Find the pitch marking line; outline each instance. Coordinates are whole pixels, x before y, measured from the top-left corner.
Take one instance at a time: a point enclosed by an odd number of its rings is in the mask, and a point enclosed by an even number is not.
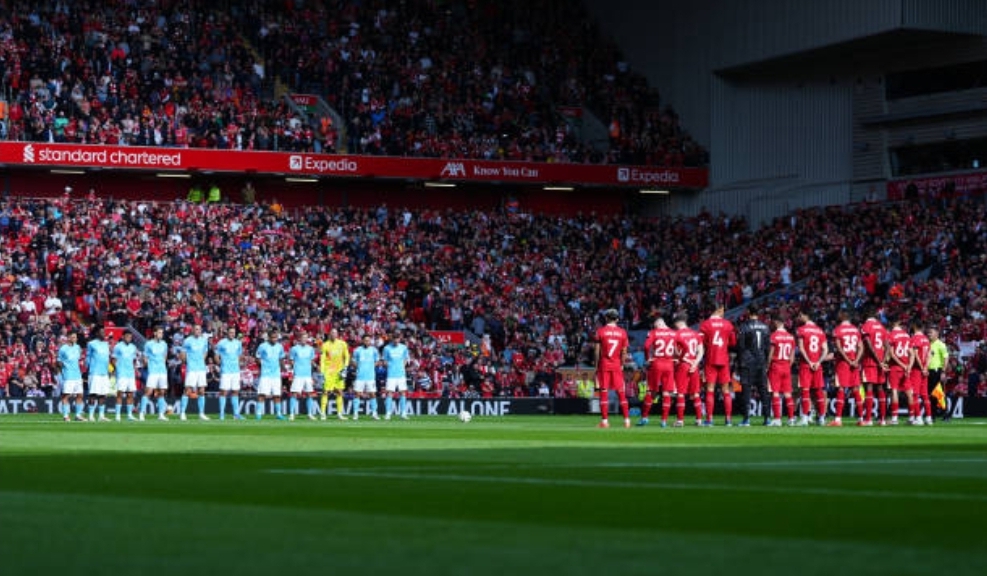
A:
[[[906,498],[932,500],[963,501],[987,501],[987,495],[922,492],[898,492],[866,490],[849,490],[825,488],[744,485],[701,483],[637,482],[597,480],[562,479],[551,479],[509,476],[477,476],[458,474],[443,474],[349,469],[303,468],[299,469],[270,469],[262,472],[271,474],[313,476],[325,476],[430,481],[477,482],[547,486],[594,487],[638,489],[725,491],[845,497],[899,499]]]

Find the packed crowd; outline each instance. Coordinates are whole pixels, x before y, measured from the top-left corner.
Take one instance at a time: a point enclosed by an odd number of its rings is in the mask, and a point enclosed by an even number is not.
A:
[[[986,340],[987,320],[981,313],[984,295],[985,211],[980,201],[964,200],[941,205],[883,204],[803,211],[752,232],[742,220],[704,214],[693,218],[567,217],[491,211],[321,208],[290,212],[277,205],[247,205],[129,202],[94,199],[0,200],[0,380],[11,392],[44,391],[55,383],[52,356],[62,335],[107,323],[133,327],[143,336],[160,324],[176,343],[197,323],[214,335],[231,325],[251,344],[269,330],[322,337],[334,326],[349,343],[369,333],[379,345],[395,330],[405,331],[414,361],[410,369],[420,395],[574,395],[577,387],[558,368],[591,364],[591,336],[602,309],[616,307],[623,325],[643,330],[657,316],[684,310],[691,324],[699,322],[717,305],[733,306],[772,293],[772,313],[791,318],[806,309],[821,326],[831,326],[839,309],[877,304],[882,310],[940,324],[948,342]],[[481,340],[465,347],[442,346],[427,331],[468,329]],[[785,290],[798,278],[811,279],[803,290]],[[930,272],[927,281],[913,277],[922,269]],[[970,366],[983,364],[982,349]]]
[[[4,127],[7,138],[39,141],[264,150],[336,151],[344,145],[349,153],[570,162],[703,165],[707,154],[682,128],[676,115],[638,73],[631,72],[613,42],[603,37],[581,4],[551,0],[448,4],[417,0],[391,6],[384,2],[292,3],[264,0],[209,9],[189,0],[169,2],[64,2],[11,2],[0,6],[0,60],[4,65],[3,82],[12,95]],[[275,75],[291,91],[322,94],[346,121],[346,143],[337,142],[339,131],[329,120],[296,113],[283,102],[267,100]],[[595,151],[583,144],[561,114],[586,107],[609,125],[609,150]]]

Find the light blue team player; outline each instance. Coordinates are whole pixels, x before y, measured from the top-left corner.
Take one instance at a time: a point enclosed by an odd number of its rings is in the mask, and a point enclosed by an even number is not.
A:
[[[88,409],[89,421],[95,421],[94,416],[98,405],[99,411],[99,421],[109,421],[105,415],[105,398],[110,388],[109,370],[110,362],[110,346],[103,338],[103,329],[96,326],[93,330],[93,338],[87,343],[86,354],[86,362],[88,374],[89,392],[90,403]]]
[[[127,420],[131,421],[136,420],[133,414],[133,400],[136,389],[136,377],[135,364],[138,352],[137,347],[133,344],[131,332],[125,331],[121,338],[112,349],[111,357],[117,381],[116,412],[116,420],[120,421],[124,407],[127,414]]]
[[[259,421],[263,416],[267,397],[273,397],[273,410],[277,419],[284,420],[280,401],[281,395],[281,371],[284,355],[284,348],[278,340],[278,333],[272,330],[268,334],[268,340],[260,344],[256,352],[256,356],[260,361],[260,375],[258,383],[258,403],[256,416]]]
[[[306,400],[306,412],[310,420],[316,420],[316,410],[313,396],[314,390],[313,367],[316,361],[316,352],[312,345],[310,336],[304,334],[299,342],[291,347],[288,356],[292,364],[293,377],[290,389],[289,420],[294,420],[299,413],[299,396],[304,396]]]
[[[372,419],[378,420],[377,405],[376,370],[376,365],[380,358],[377,348],[371,345],[371,338],[368,334],[362,338],[362,345],[354,350],[352,358],[356,368],[356,375],[354,385],[356,396],[351,404],[354,420],[358,419],[360,412],[362,399],[367,399],[369,411]]]
[[[74,332],[70,332],[67,337],[67,342],[58,348],[57,357],[61,370],[61,398],[60,409],[64,420],[69,422],[70,418],[71,403],[74,398],[75,404],[75,419],[84,422],[83,411],[83,382],[80,364],[82,353],[81,349],[77,342],[79,336]]]
[[[220,383],[219,406],[219,420],[225,420],[226,397],[231,398],[234,420],[241,420],[239,392],[241,385],[241,361],[243,350],[242,342],[236,338],[236,328],[230,327],[227,331],[227,337],[222,339],[216,344],[214,349],[220,360]]]
[[[180,420],[187,420],[186,413],[189,397],[197,397],[199,419],[204,420],[210,420],[205,413],[205,391],[207,383],[207,372],[206,357],[210,347],[208,338],[203,335],[201,324],[193,327],[193,334],[185,338],[182,344],[182,356],[186,366],[185,383],[180,408]]]
[[[168,420],[166,413],[167,404],[166,399],[168,387],[168,376],[167,367],[168,345],[163,339],[164,329],[156,326],[152,339],[146,342],[143,351],[143,355],[147,371],[144,394],[142,398],[139,414],[139,420],[143,421],[152,404],[152,396],[156,398],[157,405],[158,419],[164,421]]]
[[[410,354],[408,348],[402,341],[402,335],[400,331],[396,331],[391,340],[383,349],[383,357],[386,367],[386,381],[385,420],[390,420],[395,408],[394,396],[399,394],[399,399],[396,413],[403,419],[408,419],[407,406],[407,364],[410,359]]]

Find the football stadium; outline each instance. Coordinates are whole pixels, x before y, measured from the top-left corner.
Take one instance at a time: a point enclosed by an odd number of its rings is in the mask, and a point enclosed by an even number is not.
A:
[[[721,0],[632,2],[625,0],[322,0],[41,2],[0,2],[0,566],[5,574],[542,573],[983,574],[987,539],[979,527],[987,511],[987,6],[981,0]]]

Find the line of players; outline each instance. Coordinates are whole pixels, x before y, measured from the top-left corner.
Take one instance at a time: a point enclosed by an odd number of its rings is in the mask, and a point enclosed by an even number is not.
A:
[[[782,319],[774,320],[774,331],[753,331],[753,341],[745,344],[754,354],[743,372],[752,382],[741,382],[748,389],[759,381],[762,400],[771,397],[771,417],[765,416],[765,425],[781,427],[784,401],[790,426],[807,426],[814,406],[817,425],[826,425],[827,402],[822,363],[833,360],[837,392],[834,418],[828,426],[842,426],[842,415],[849,392],[856,399],[859,426],[872,426],[875,401],[880,425],[896,424],[902,393],[907,404],[910,425],[933,424],[929,393],[930,349],[937,351],[939,368],[945,363],[947,351],[933,328],[928,338],[919,325],[913,324],[909,334],[898,320],[892,321],[890,332],[873,316],[869,316],[859,329],[850,322],[849,314],[841,311],[833,333],[834,349],[831,353],[825,332],[803,312],[795,335],[788,332]],[[667,426],[673,398],[676,402],[676,428],[684,425],[687,398],[692,400],[697,425],[712,426],[716,389],[720,389],[728,426],[732,425],[733,411],[731,349],[737,347],[737,332],[720,307],[695,331],[688,327],[686,316],[676,316],[670,328],[659,317],[644,344],[647,366],[647,388],[640,425],[646,425],[657,394],[661,400],[661,427]],[[631,427],[622,370],[629,360],[627,333],[617,325],[617,310],[605,311],[606,325],[597,330],[595,341],[597,385],[602,416],[600,427],[608,428],[609,390],[617,391],[625,427]],[[801,415],[796,421],[791,368],[797,356]],[[741,425],[749,427],[748,402]],[[756,319],[757,309],[748,310]]]
[[[364,400],[372,419],[379,419],[377,402],[376,367],[382,360],[386,368],[385,420],[395,415],[407,420],[409,412],[407,401],[407,366],[411,356],[400,332],[395,332],[381,352],[372,345],[370,336],[363,336],[362,345],[351,351],[334,328],[317,353],[310,336],[301,334],[286,353],[277,332],[270,331],[255,352],[261,366],[257,386],[258,401],[256,419],[263,418],[267,398],[271,399],[275,418],[293,420],[300,414],[300,400],[305,399],[307,418],[326,420],[329,399],[335,398],[337,419],[345,420],[343,397],[346,370],[352,365],[355,372],[354,388],[356,395],[350,405],[353,420],[358,419]],[[155,403],[159,420],[166,420],[168,380],[167,362],[168,348],[162,328],[157,328],[140,352],[132,341],[132,335],[126,331],[112,349],[104,337],[102,329],[96,327],[87,345],[84,364],[88,377],[88,420],[107,421],[105,398],[109,394],[111,368],[116,374],[116,420],[144,420]],[[199,419],[208,420],[205,410],[207,355],[212,351],[219,360],[219,419],[225,419],[228,398],[234,421],[243,419],[239,395],[244,352],[243,342],[237,338],[235,328],[228,329],[226,337],[212,345],[200,326],[194,326],[191,334],[182,341],[179,357],[185,364],[184,390],[180,401],[179,418],[186,421],[189,401],[196,399]],[[71,332],[57,354],[63,382],[59,408],[65,422],[71,420],[72,407],[75,420],[84,421],[82,353],[77,334]],[[146,381],[135,418],[136,372],[139,366],[146,367]],[[282,371],[290,366],[293,374],[287,405],[282,401]],[[321,372],[324,385],[317,407],[313,370]]]

